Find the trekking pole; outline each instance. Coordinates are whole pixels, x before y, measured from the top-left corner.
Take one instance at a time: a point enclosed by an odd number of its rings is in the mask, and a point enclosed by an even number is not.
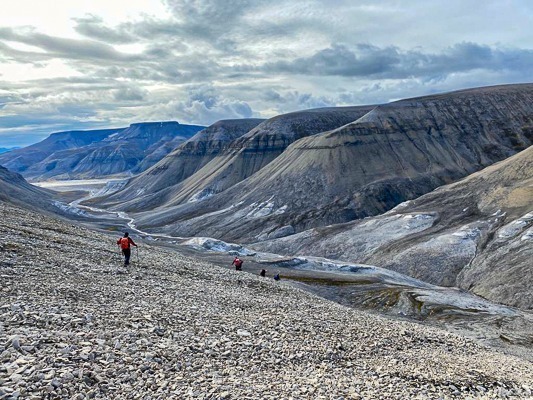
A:
[[[139,263],[139,250],[137,245],[136,247],[137,262],[138,265]]]

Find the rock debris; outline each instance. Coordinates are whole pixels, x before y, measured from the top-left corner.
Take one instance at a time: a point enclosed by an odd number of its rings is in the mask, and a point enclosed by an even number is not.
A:
[[[116,235],[99,233],[0,202],[0,399],[377,399],[532,398],[533,366],[530,362],[485,348],[457,335],[403,321],[394,321],[345,307],[279,282],[221,268],[183,256],[175,251],[140,243],[139,260],[133,254],[131,267],[125,270],[115,245]]]

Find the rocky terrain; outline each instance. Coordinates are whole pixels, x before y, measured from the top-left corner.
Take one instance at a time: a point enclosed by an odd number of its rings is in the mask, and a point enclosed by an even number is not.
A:
[[[205,175],[193,175],[179,185],[180,189],[163,205],[154,209],[148,204],[149,211],[135,215],[139,226],[146,230],[154,229],[178,236],[210,236],[228,241],[255,242],[290,235],[310,228],[349,221],[383,213],[404,201],[418,197],[440,186],[457,180],[527,148],[533,139],[533,84],[481,88],[399,101],[376,107],[356,121],[327,132],[302,138],[291,144],[266,165],[254,157],[252,164],[262,168],[229,168],[220,158],[216,167],[210,163],[203,168]],[[116,209],[137,210],[132,202],[118,205]],[[223,176],[224,185],[212,184],[216,176]],[[238,152],[244,164],[247,152],[244,148]],[[241,140],[254,138],[247,134]],[[134,202],[143,202],[142,197]],[[225,183],[236,183],[229,187]]]
[[[0,164],[13,171],[21,173],[26,179],[34,181],[52,179],[80,179],[121,176],[129,176],[142,171],[150,167],[200,130],[203,126],[189,125],[183,125],[176,122],[139,123],[130,125],[130,127],[110,130],[90,131],[62,132],[53,134],[42,142],[24,148],[0,155]]]
[[[533,255],[533,146],[514,156],[474,174],[456,183],[444,186],[426,195],[401,205],[384,215],[359,221],[309,230],[295,235],[254,244],[255,249],[288,255],[313,255],[347,261],[371,264],[394,270],[437,285],[458,286],[494,301],[526,309],[533,309],[533,271],[530,266]]]
[[[342,126],[359,118],[373,108],[373,106],[364,106],[360,107],[342,107],[305,110],[276,116],[259,124],[245,134],[238,130],[239,135],[233,134],[229,137],[235,139],[227,144],[225,135],[223,149],[219,150],[219,135],[209,135],[199,143],[191,142],[181,150],[162,162],[166,169],[154,169],[138,180],[131,183],[133,191],[127,186],[124,190],[98,203],[107,207],[115,205],[117,209],[130,211],[151,210],[157,206],[178,204],[203,200],[226,190],[260,170],[281,154],[290,144],[299,139]],[[187,179],[176,179],[176,170],[182,167],[190,171],[185,165],[191,157],[197,159],[197,153],[204,160],[206,156],[213,159],[203,165],[190,176],[186,173]],[[159,185],[142,188],[139,183],[147,183],[156,179]],[[216,132],[218,128],[215,124],[211,129]],[[212,148],[216,149],[216,154],[212,153]],[[196,166],[196,160],[191,164]]]
[[[532,396],[533,366],[530,362],[485,348],[459,336],[417,324],[394,321],[351,309],[319,298],[280,282],[224,269],[183,256],[176,252],[142,243],[130,269],[123,269],[114,243],[117,235],[100,234],[2,203],[0,225],[0,397],[7,399],[28,398],[135,398],[262,399],[296,398],[301,399],[363,398],[367,399],[444,398],[527,398]]]

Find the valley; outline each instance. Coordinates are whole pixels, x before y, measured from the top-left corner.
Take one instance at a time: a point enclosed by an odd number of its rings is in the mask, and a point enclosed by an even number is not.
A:
[[[104,0],[66,1],[6,0],[0,15],[0,400],[533,400],[533,1],[397,1]]]
[[[437,327],[469,337],[485,345],[491,346],[533,361],[533,313],[491,302],[459,288],[439,286],[379,267],[318,257],[300,251],[296,254],[278,254],[255,250],[246,246],[203,237],[177,237],[152,230],[148,232],[138,229],[134,219],[124,212],[115,212],[80,204],[93,197],[119,190],[124,184],[124,180],[90,180],[35,182],[36,186],[57,191],[63,195],[77,193],[80,197],[65,205],[64,209],[74,216],[85,226],[105,233],[114,232],[120,236],[123,231],[129,231],[135,239],[154,246],[175,250],[200,262],[206,262],[230,269],[233,256],[238,255],[245,260],[245,271],[258,276],[261,269],[266,269],[269,279],[276,273],[292,285],[344,305],[401,320],[409,320]],[[385,224],[385,230],[376,233],[384,243],[402,236]],[[410,231],[414,231],[416,218],[408,218]],[[427,221],[429,216],[424,216],[419,229],[427,229]],[[112,252],[114,245],[110,241],[109,246]]]
[[[263,375],[271,379],[281,372],[290,378],[292,387],[253,386],[278,398],[329,398],[340,393],[357,398],[412,398],[508,398],[530,396],[533,359],[533,124],[533,84],[514,84],[463,90],[372,105],[318,108],[281,114],[268,119],[251,118],[220,120],[209,126],[183,125],[175,121],[135,123],[126,128],[56,132],[38,144],[0,154],[0,274],[3,281],[0,308],[0,362],[0,395],[11,400],[28,393],[79,399],[154,393],[162,399],[171,395],[218,399],[255,397],[237,381],[255,382]],[[127,268],[115,241],[127,230],[138,244]],[[236,271],[231,264],[236,255],[244,260],[243,271]],[[316,385],[300,380],[300,366]],[[231,367],[248,366],[234,374]],[[201,392],[207,381],[210,395]]]
[[[141,258],[124,271],[114,243],[117,235],[89,230],[70,221],[33,213],[0,201],[0,268],[2,283],[0,287],[0,342],[4,345],[0,357],[0,394],[5,398],[144,398],[148,395],[158,398],[290,398],[381,398],[399,399],[412,398],[526,398],[531,395],[531,362],[479,344],[463,336],[404,320],[393,320],[328,301],[292,285],[285,278],[278,282],[251,274],[220,267],[172,248],[141,240]]]

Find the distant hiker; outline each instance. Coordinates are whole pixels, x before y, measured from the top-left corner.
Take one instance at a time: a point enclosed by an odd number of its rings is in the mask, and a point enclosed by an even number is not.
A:
[[[234,265],[236,270],[239,271],[243,270],[242,269],[243,260],[240,259],[236,256],[234,260],[233,261],[232,266]]]
[[[277,274],[273,277],[274,280],[279,281],[280,279],[280,274],[279,273]]]
[[[266,275],[266,270],[264,269],[262,269],[260,273],[261,278],[262,277],[265,277]]]
[[[138,247],[130,237],[128,232],[125,232],[123,237],[117,240],[117,245],[119,245],[124,256],[125,257],[124,266],[128,266],[131,254],[130,244],[131,245],[135,245],[133,246]]]

